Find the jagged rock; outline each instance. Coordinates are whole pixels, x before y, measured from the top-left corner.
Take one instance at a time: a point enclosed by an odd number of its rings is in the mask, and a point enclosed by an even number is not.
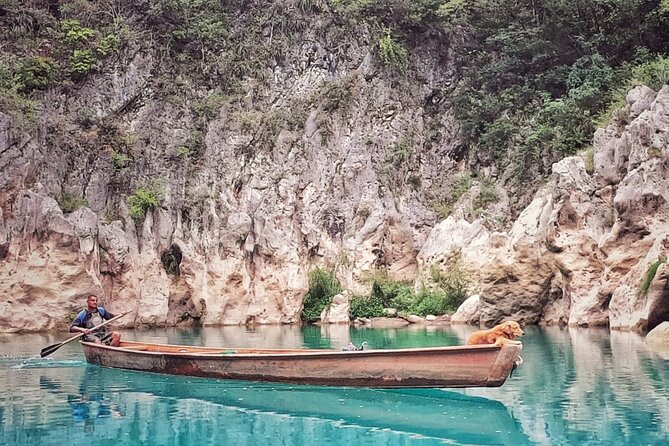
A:
[[[536,196],[515,222],[508,236],[477,228],[475,223],[460,222],[452,216],[435,227],[418,256],[421,280],[425,280],[434,265],[445,271],[448,263],[460,262],[480,290],[480,316],[478,322],[490,326],[505,317],[531,323],[564,324],[586,326],[604,326],[641,331],[669,318],[666,285],[666,265],[669,243],[669,191],[668,187],[667,134],[669,127],[669,87],[665,86],[658,94],[641,89],[628,95],[631,123],[622,131],[614,124],[597,132],[594,147],[595,152],[594,173],[590,176],[581,157],[569,157],[555,164],[551,181]],[[645,276],[655,263],[657,271],[646,292],[639,291]],[[456,312],[451,321],[461,318]]]
[[[124,270],[130,252],[129,243],[127,238],[121,221],[116,221],[107,225],[102,223],[99,227],[98,238],[101,259],[100,266],[100,273],[115,276],[120,275]]]
[[[18,197],[10,210],[14,215],[21,216],[21,220],[14,221],[8,227],[11,239],[3,260],[5,266],[0,269],[0,289],[5,289],[7,298],[0,302],[0,325],[8,331],[29,331],[62,328],[68,324],[67,318],[35,317],[36,314],[67,314],[77,311],[85,305],[84,297],[86,293],[102,294],[101,282],[96,274],[97,260],[95,215],[89,210],[80,210],[66,219],[55,200],[26,190]],[[111,305],[110,310],[114,312],[115,308]]]
[[[126,324],[171,325],[194,319],[205,325],[298,322],[310,270],[317,265],[334,266],[345,289],[365,294],[370,270],[383,269],[394,279],[430,285],[432,271],[448,274],[457,264],[480,291],[480,321],[488,325],[506,317],[532,322],[602,325],[643,330],[666,317],[666,268],[662,264],[642,297],[638,286],[651,265],[667,255],[667,134],[669,130],[669,86],[656,93],[646,88],[633,89],[627,96],[628,125],[617,123],[595,133],[593,175],[580,156],[556,162],[550,183],[538,193],[507,234],[489,229],[480,220],[466,221],[458,205],[450,217],[436,225],[431,201],[450,194],[459,160],[458,120],[445,99],[438,99],[435,91],[453,80],[454,63],[429,39],[411,54],[418,77],[405,80],[384,75],[369,45],[372,31],[360,25],[361,40],[346,41],[346,51],[335,56],[321,30],[306,29],[295,44],[287,42],[282,63],[269,71],[263,83],[249,77],[239,83],[243,98],[218,97],[219,90],[198,90],[181,77],[168,82],[189,93],[183,97],[208,107],[181,106],[162,94],[158,52],[151,42],[129,43],[110,62],[73,89],[50,88],[43,92],[34,131],[20,130],[7,114],[0,112],[0,293],[9,297],[0,303],[0,330],[37,330],[66,326],[66,314],[81,307],[81,294],[98,292],[111,311],[134,308],[136,318]],[[129,217],[127,195],[154,182],[160,186],[160,201],[138,222]],[[85,200],[89,205],[65,216],[55,199],[68,191]],[[180,252],[178,268],[167,271],[161,259],[166,253]],[[124,165],[114,158],[121,144],[133,161]],[[504,213],[507,196],[503,191],[493,209]],[[343,309],[325,315],[327,320],[344,320]],[[460,199],[469,205],[480,184]],[[192,111],[209,107],[207,119]],[[328,105],[332,93],[346,99]],[[436,123],[444,132],[427,131]]]

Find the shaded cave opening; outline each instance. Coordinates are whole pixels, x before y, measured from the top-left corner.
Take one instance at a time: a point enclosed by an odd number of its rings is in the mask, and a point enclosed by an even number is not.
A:
[[[169,249],[164,251],[161,256],[161,260],[163,267],[167,274],[177,277],[180,275],[180,264],[182,260],[183,256],[182,252],[179,246],[174,243]]]

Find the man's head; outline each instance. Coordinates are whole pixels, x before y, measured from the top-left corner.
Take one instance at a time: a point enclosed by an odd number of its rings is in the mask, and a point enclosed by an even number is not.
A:
[[[89,311],[95,311],[97,310],[98,302],[98,296],[92,294],[87,296],[87,306]]]

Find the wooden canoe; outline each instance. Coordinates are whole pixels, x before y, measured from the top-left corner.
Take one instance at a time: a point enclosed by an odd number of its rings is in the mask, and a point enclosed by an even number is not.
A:
[[[282,383],[340,386],[389,388],[406,387],[497,387],[502,385],[513,370],[521,349],[520,345],[495,346],[487,345],[356,351],[348,352],[329,350],[285,349],[216,348],[131,342],[126,341],[115,347],[81,341],[87,362],[101,366],[158,373],[227,379]]]

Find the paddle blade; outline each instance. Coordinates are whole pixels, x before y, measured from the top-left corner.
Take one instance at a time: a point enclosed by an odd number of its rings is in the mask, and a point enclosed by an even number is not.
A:
[[[47,356],[59,349],[63,344],[62,342],[60,343],[51,345],[46,347],[41,350],[40,355],[42,358]]]

